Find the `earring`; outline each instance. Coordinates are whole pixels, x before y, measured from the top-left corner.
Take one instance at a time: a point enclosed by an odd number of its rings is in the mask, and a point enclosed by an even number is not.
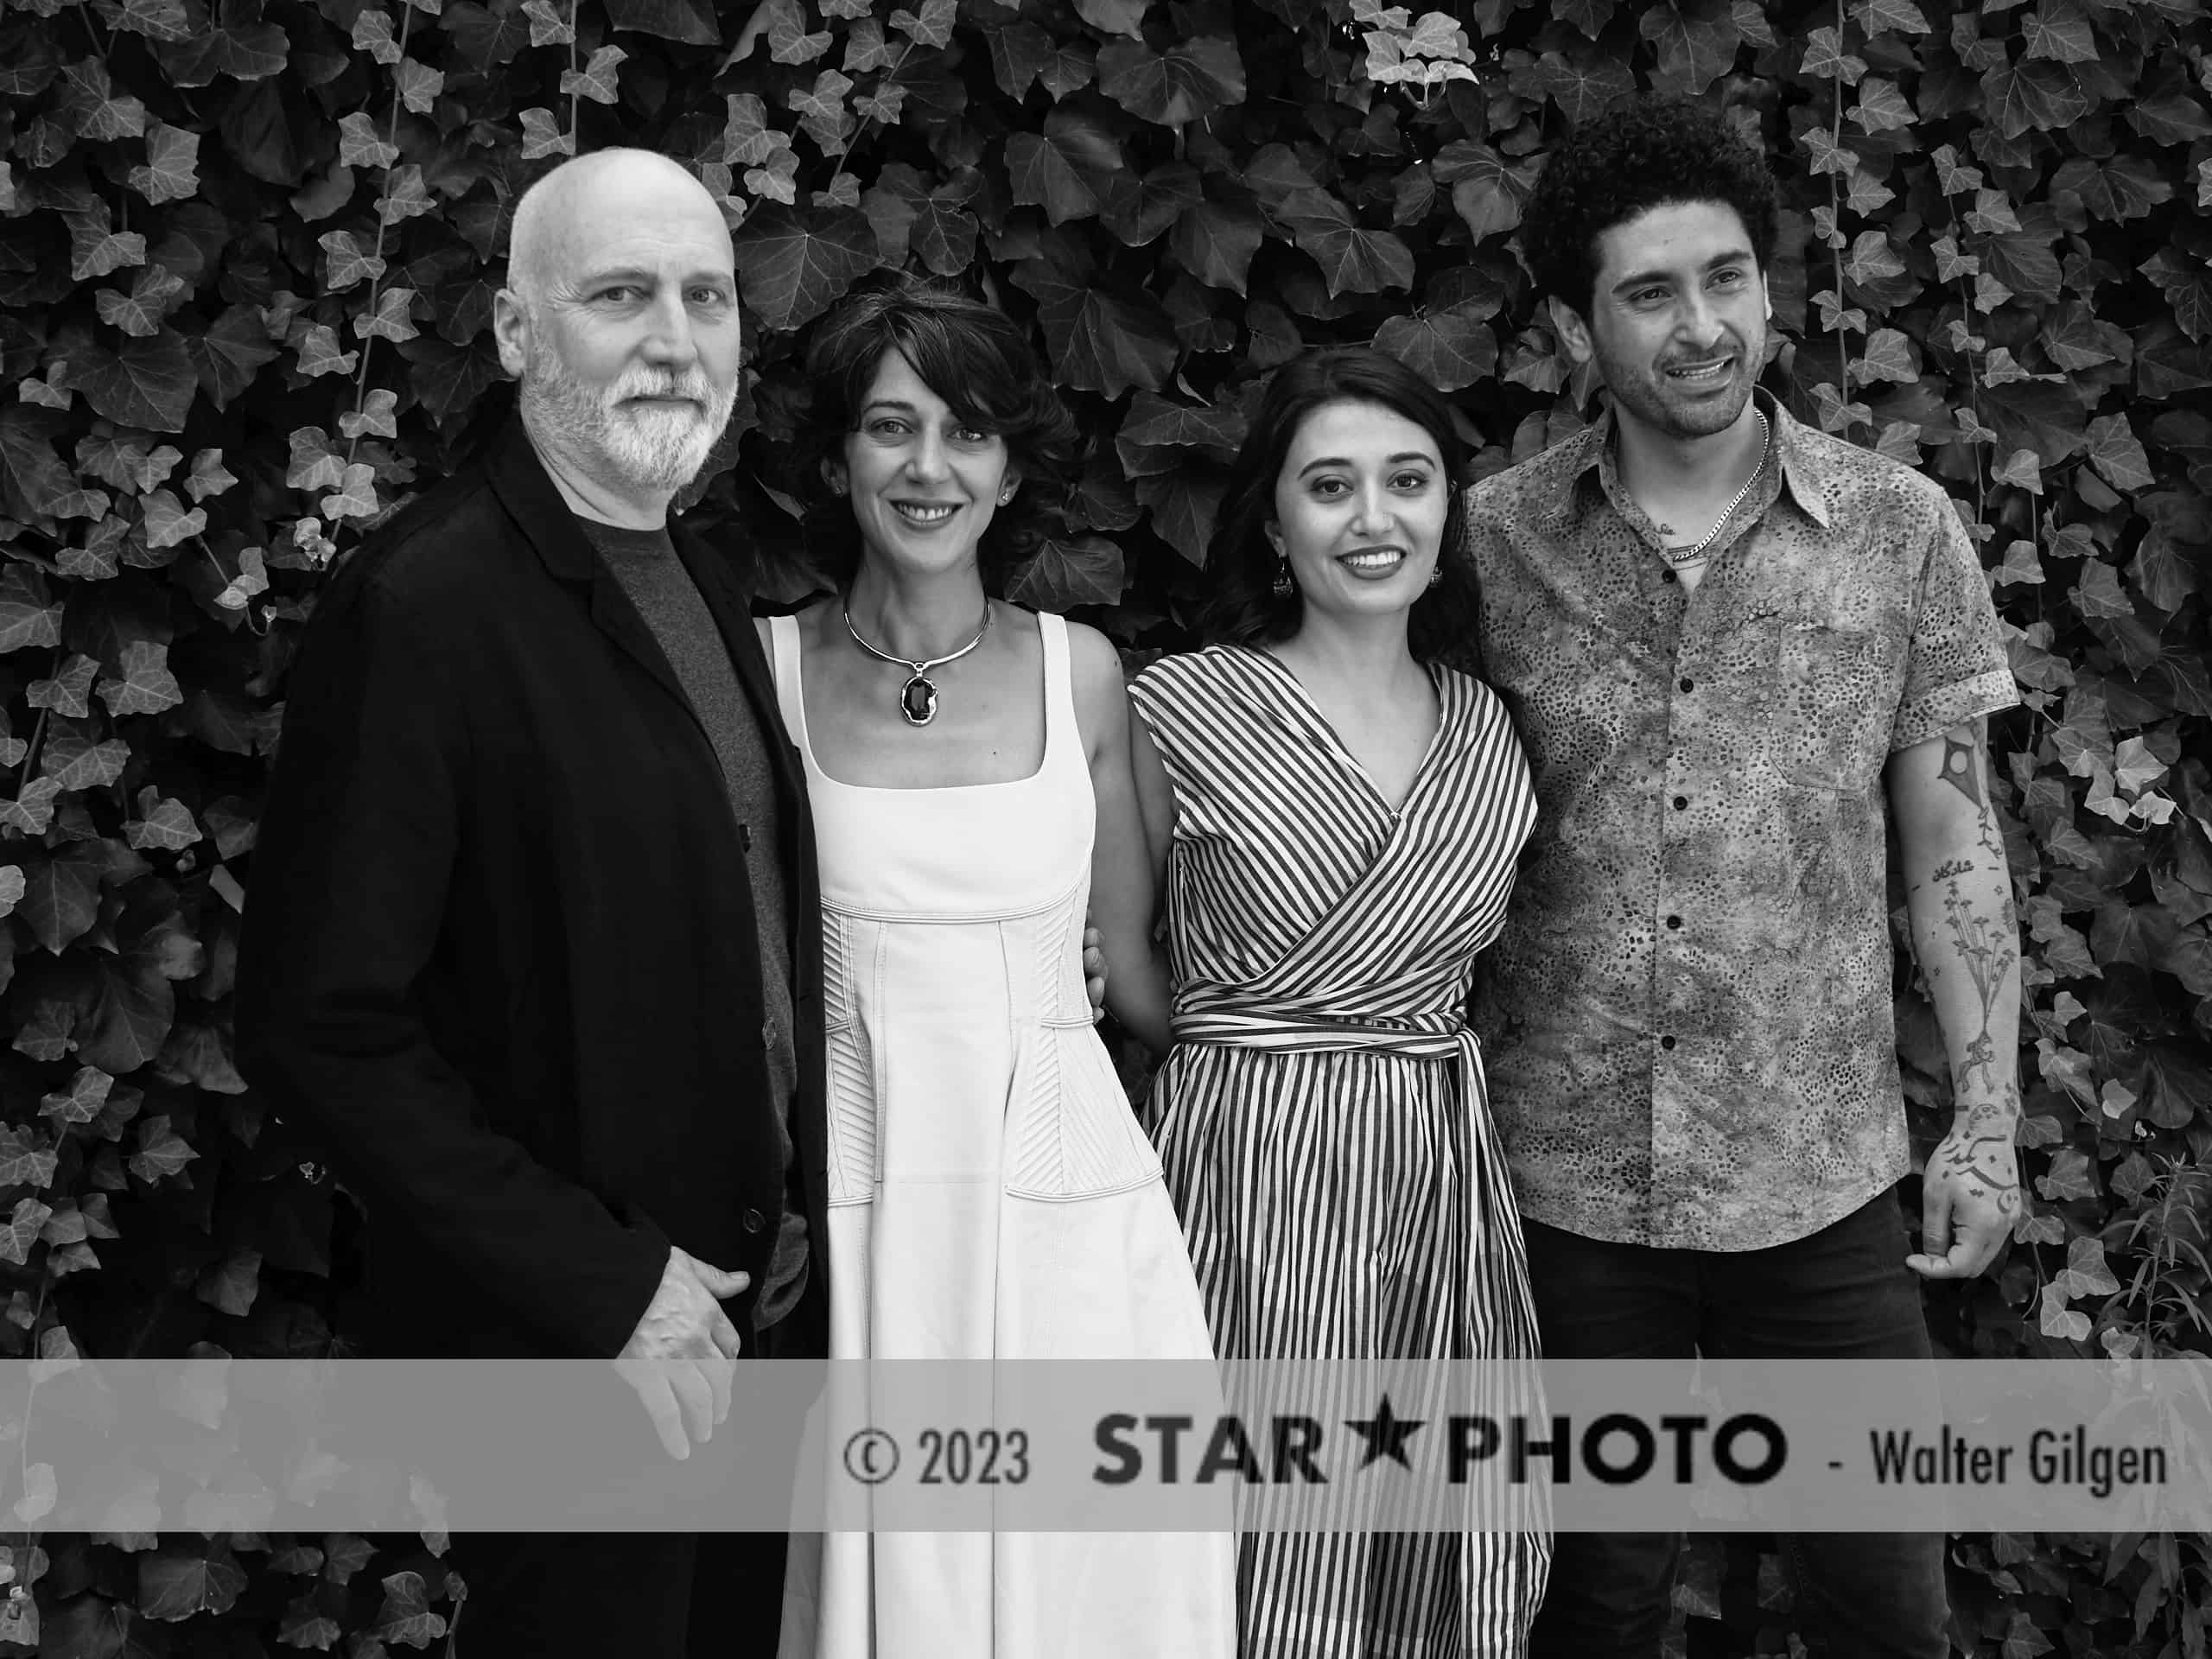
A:
[[[1015,492],[1014,488],[1009,487],[1001,491],[998,497],[998,505],[1002,506],[1009,504],[1014,498]]]
[[[1433,568],[1431,575],[1427,579],[1427,587],[1433,588],[1439,585],[1442,578],[1441,564]]]
[[[847,494],[847,486],[842,480],[831,480],[829,486],[832,494],[841,499]]]
[[[1279,598],[1288,598],[1294,593],[1294,585],[1289,564],[1287,558],[1279,556],[1278,567],[1272,586],[1274,595]]]

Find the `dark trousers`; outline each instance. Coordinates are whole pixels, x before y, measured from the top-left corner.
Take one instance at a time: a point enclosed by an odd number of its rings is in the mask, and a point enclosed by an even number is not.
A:
[[[1526,1224],[1527,1251],[1543,1347],[1547,1358],[1930,1358],[1917,1279],[1904,1263],[1910,1247],[1895,1194],[1887,1192],[1859,1211],[1806,1238],[1740,1254],[1652,1248],[1595,1241],[1535,1223]],[[1829,1659],[1944,1659],[1949,1654],[1942,1535],[1784,1535],[1780,1548],[1795,1591],[1797,1630],[1813,1654]],[[1532,1636],[1532,1659],[1656,1659],[1667,1629],[1681,1535],[1562,1533],[1557,1537],[1549,1590]]]
[[[453,1643],[456,1659],[773,1659],[778,1645],[787,1537],[781,1533],[456,1534],[448,1559],[469,1586]],[[817,1356],[826,1351],[825,1311],[810,1294],[784,1321],[755,1337],[754,1351],[765,1358]]]

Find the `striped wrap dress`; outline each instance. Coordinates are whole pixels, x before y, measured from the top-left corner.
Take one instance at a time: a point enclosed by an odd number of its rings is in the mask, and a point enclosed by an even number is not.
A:
[[[1535,1359],[1539,1354],[1522,1235],[1465,1011],[1478,954],[1495,938],[1536,808],[1524,758],[1501,702],[1476,679],[1439,667],[1440,725],[1401,808],[1393,810],[1286,665],[1262,649],[1219,645],[1153,664],[1131,687],[1172,784],[1178,814],[1165,891],[1175,1042],[1149,1093],[1148,1117],[1196,1268],[1217,1352],[1224,1358]],[[1549,1535],[1535,1524],[1524,1531],[1247,1532],[1239,1540],[1240,1652],[1255,1659],[1441,1659],[1522,1653],[1549,1568]]]

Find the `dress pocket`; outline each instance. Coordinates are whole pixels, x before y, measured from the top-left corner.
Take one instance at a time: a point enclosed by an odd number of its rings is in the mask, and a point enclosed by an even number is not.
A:
[[[1007,1101],[1005,1188],[1009,1196],[1052,1201],[1077,1200],[1128,1191],[1160,1179],[1160,1158],[1131,1109],[1100,1039],[1090,1026],[1042,1025],[1030,1028],[1015,1067]]]

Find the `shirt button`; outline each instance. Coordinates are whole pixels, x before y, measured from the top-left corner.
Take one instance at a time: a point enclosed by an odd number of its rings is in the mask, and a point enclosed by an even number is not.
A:
[[[1677,795],[1673,799],[1672,805],[1676,811],[1685,810],[1689,804],[1687,796]]]
[[[1662,581],[1671,585],[1677,581],[1676,572],[1670,567],[1662,571]]]
[[[1671,1035],[1664,1035],[1660,1039],[1660,1046],[1666,1051],[1672,1051],[1676,1046],[1676,1039]]]
[[[1694,688],[1694,683],[1692,678],[1685,677],[1679,681],[1680,690],[1684,693],[1691,693]]]
[[[1666,919],[1666,925],[1669,930],[1679,930],[1683,925],[1682,918],[1679,915],[1670,915]]]
[[[761,1212],[756,1209],[747,1208],[741,1217],[743,1230],[749,1234],[759,1234],[765,1225],[765,1219]]]

